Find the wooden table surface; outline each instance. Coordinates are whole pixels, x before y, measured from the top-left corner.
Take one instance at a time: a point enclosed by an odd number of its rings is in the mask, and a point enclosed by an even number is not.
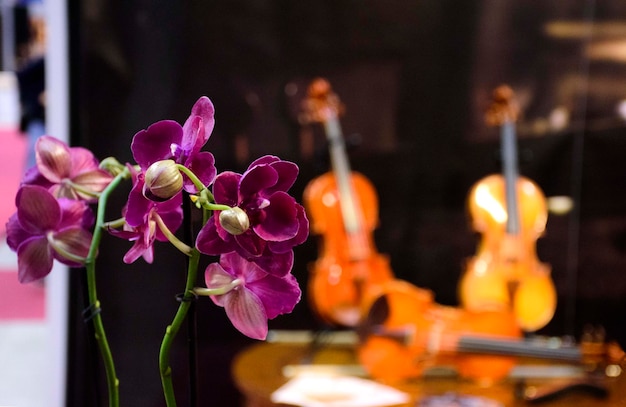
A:
[[[245,407],[255,407],[278,406],[271,402],[271,394],[290,379],[285,374],[286,367],[316,366],[331,364],[335,366],[356,367],[354,347],[349,345],[330,345],[318,349],[312,354],[309,347],[305,344],[263,342],[252,346],[244,350],[235,358],[232,368],[233,378],[240,391],[245,395]],[[432,375],[393,384],[394,387],[411,395],[411,402],[401,405],[415,407],[427,397],[448,394],[475,396],[497,401],[503,406],[533,406],[552,407],[556,406],[583,407],[626,406],[626,372],[616,378],[604,378],[602,382],[608,390],[608,396],[603,398],[595,396],[591,392],[579,389],[567,392],[549,400],[531,403],[516,396],[516,389],[520,390],[520,379],[507,379],[500,383],[486,387],[482,387],[469,381],[460,379],[453,375]],[[533,379],[525,378],[525,389],[543,389],[549,385],[557,384],[557,379]]]

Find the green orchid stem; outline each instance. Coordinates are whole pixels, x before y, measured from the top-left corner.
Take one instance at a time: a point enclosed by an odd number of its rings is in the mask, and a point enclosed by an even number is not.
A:
[[[221,204],[212,203],[209,203],[205,204],[205,209],[212,211],[220,211],[233,209],[230,206]]]
[[[155,218],[158,226],[161,231],[176,248],[187,256],[191,256],[192,252],[192,248],[183,242],[174,235],[164,223],[162,219],[159,215],[156,215]]]
[[[71,188],[87,196],[94,198],[98,198],[99,194],[88,188],[86,188],[81,185],[80,184],[69,181],[66,183],[70,184]]]
[[[183,173],[189,177],[198,191],[201,191],[200,194],[206,194],[206,202],[203,202],[204,209],[213,211],[214,210],[226,210],[232,208],[226,205],[218,204],[214,203],[214,198],[212,193],[207,188],[197,177],[190,169],[180,164],[177,164],[177,168]]]
[[[98,206],[96,220],[93,237],[88,255],[85,261],[88,295],[91,313],[88,318],[92,321],[94,329],[94,334],[98,344],[105,368],[109,401],[109,407],[119,407],[119,381],[116,374],[112,354],[106,336],[105,331],[100,312],[100,303],[97,297],[96,280],[96,259],[102,235],[106,206],[108,198],[112,191],[119,185],[121,181],[129,176],[129,171],[123,171],[115,177],[100,195],[98,202]]]
[[[197,189],[199,191],[206,189],[206,187],[198,178],[192,171],[183,165],[179,164],[176,164],[177,168],[183,173],[189,177],[189,178]]]
[[[115,229],[118,228],[123,227],[125,224],[126,223],[125,218],[120,218],[113,221],[106,222],[102,225],[104,229],[111,228]]]
[[[159,366],[163,390],[167,407],[176,407],[176,400],[173,386],[172,375],[172,370],[170,364],[170,352],[172,344],[182,325],[187,315],[192,302],[197,298],[193,291],[197,277],[200,254],[197,249],[192,248],[188,263],[187,279],[184,294],[180,300],[180,304],[176,314],[172,322],[167,328],[161,345],[159,357]]]
[[[228,284],[221,287],[213,288],[194,287],[193,291],[195,295],[201,296],[205,296],[224,295],[243,283],[243,281],[239,279],[235,279]]]

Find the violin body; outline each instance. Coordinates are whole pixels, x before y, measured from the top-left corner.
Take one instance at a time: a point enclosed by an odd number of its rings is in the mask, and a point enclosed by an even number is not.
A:
[[[379,287],[379,291],[368,299],[364,316],[357,330],[360,339],[357,353],[360,363],[372,377],[385,382],[398,382],[422,376],[427,369],[434,367],[452,367],[462,378],[471,380],[482,386],[488,386],[507,377],[516,364],[519,357],[567,362],[579,365],[589,373],[603,371],[611,377],[621,374],[626,364],[626,355],[616,342],[604,343],[605,334],[603,329],[587,328],[578,346],[558,338],[524,338],[522,332],[510,311],[473,311],[462,308],[440,305],[435,302],[432,292],[399,280],[393,280]]]
[[[544,233],[547,220],[547,208],[545,196],[539,187],[532,181],[524,177],[518,177],[516,183],[518,202],[520,228],[518,233],[511,235],[506,231],[507,213],[505,202],[505,181],[501,175],[495,174],[483,179],[473,186],[468,197],[468,208],[474,230],[481,234],[481,238],[476,255],[468,260],[466,270],[459,283],[459,296],[464,307],[470,310],[493,310],[512,309],[516,319],[521,328],[526,331],[534,331],[544,326],[552,319],[556,306],[556,292],[551,276],[550,266],[538,259],[536,251],[536,241]]]
[[[509,312],[475,312],[456,307],[445,306],[435,303],[432,292],[403,281],[396,280],[381,287],[377,295],[371,297],[363,324],[359,328],[361,343],[358,349],[359,360],[369,374],[376,379],[395,382],[420,376],[429,368],[437,366],[447,366],[455,368],[460,376],[487,385],[506,377],[515,364],[515,357],[510,356],[467,353],[460,352],[459,339],[464,336],[512,339],[521,338],[521,332]]]
[[[362,310],[362,300],[375,287],[393,278],[387,256],[377,253],[372,234],[378,223],[378,198],[375,190],[368,178],[357,172],[350,172],[350,182],[354,201],[359,203],[359,230],[352,232],[346,229],[340,204],[341,198],[335,173],[328,172],[312,180],[305,189],[303,199],[310,222],[310,231],[320,236],[318,259],[310,266],[308,290],[310,306],[327,323],[353,327],[359,322]]]

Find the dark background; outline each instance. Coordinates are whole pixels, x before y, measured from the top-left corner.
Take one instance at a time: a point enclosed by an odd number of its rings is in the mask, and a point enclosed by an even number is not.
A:
[[[347,108],[341,123],[350,142],[350,164],[369,178],[379,192],[380,227],[373,231],[379,251],[389,255],[395,276],[434,291],[438,303],[456,305],[456,287],[465,259],[474,254],[479,236],[471,230],[464,202],[470,187],[484,176],[499,171],[497,130],[485,127],[482,117],[493,87],[506,82],[517,92],[523,113],[518,126],[521,173],[537,182],[548,196],[567,195],[575,200],[574,210],[566,215],[550,214],[546,234],[536,242],[540,259],[551,266],[560,301],[554,320],[539,333],[579,336],[584,324],[603,324],[610,337],[622,340],[626,335],[622,322],[626,293],[626,171],[622,168],[626,151],[626,131],[614,108],[626,95],[624,57],[617,52],[602,53],[606,46],[626,41],[625,5],[618,1],[503,2],[496,0],[461,2],[453,0],[327,0],[312,2],[241,0],[160,2],[101,0],[71,0],[68,8],[71,22],[71,141],[93,150],[97,156],[132,160],[129,146],[134,133],[166,117],[183,123],[197,98],[205,94],[215,102],[217,126],[206,148],[215,154],[218,170],[244,170],[251,160],[268,153],[298,163],[302,172],[292,192],[300,201],[305,184],[328,169],[324,137],[317,133],[308,140],[295,119],[299,94],[312,77],[327,76]],[[129,243],[106,236],[99,258],[99,287],[104,319],[120,379],[122,403],[132,406],[163,406],[157,363],[158,348],[165,329],[176,311],[175,295],[184,287],[184,258],[165,245],[158,246],[152,267],[140,261],[126,266],[120,260]],[[199,398],[204,405],[233,406],[241,399],[230,378],[232,356],[252,342],[234,330],[222,311],[208,300],[197,303]],[[99,359],[87,337],[80,313],[84,305],[79,272],[75,274],[72,284],[70,361],[68,405],[96,405],[103,380]],[[306,295],[293,313],[269,322],[272,329],[318,329],[320,324],[310,315]],[[172,361],[181,406],[187,405],[185,331],[175,345]],[[315,237],[296,249],[295,275],[306,293],[307,265],[318,256]],[[569,111],[569,122],[559,127],[548,120],[557,107]],[[121,191],[115,201],[122,205],[127,191]],[[585,22],[595,30],[584,31]]]

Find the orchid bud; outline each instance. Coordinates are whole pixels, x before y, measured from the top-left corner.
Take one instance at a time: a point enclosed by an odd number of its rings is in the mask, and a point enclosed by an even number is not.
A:
[[[245,211],[238,207],[234,207],[229,209],[221,211],[219,217],[219,221],[221,226],[229,233],[233,235],[239,235],[247,231],[250,226],[250,222],[248,216]]]
[[[143,191],[144,195],[149,199],[157,201],[164,201],[173,197],[183,188],[183,178],[176,164],[173,160],[162,160],[154,163],[145,171],[145,183]]]

